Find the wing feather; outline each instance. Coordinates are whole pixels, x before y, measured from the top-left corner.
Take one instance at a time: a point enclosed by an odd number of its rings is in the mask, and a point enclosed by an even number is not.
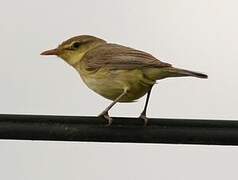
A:
[[[127,47],[115,44],[103,44],[87,52],[83,58],[83,62],[87,65],[88,68],[93,69],[98,69],[104,67],[117,70],[118,69],[133,69],[149,67],[156,67],[161,68],[165,67],[169,67],[172,65],[160,61],[151,55],[145,52],[137,50]]]

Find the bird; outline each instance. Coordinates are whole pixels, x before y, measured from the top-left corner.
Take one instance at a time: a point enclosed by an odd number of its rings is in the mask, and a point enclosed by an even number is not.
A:
[[[53,49],[47,50],[42,52],[41,55],[56,55],[62,59],[77,71],[88,88],[107,99],[112,101],[98,116],[107,121],[107,126],[111,125],[113,120],[109,115],[109,111],[117,102],[133,102],[147,94],[144,107],[139,117],[139,119],[143,120],[145,127],[148,123],[147,112],[147,108],[152,88],[156,83],[157,80],[173,77],[183,77],[188,76],[205,79],[209,77],[206,74],[174,67],[170,63],[163,62],[150,54],[146,52],[129,47],[113,43],[110,43],[100,38],[90,35],[80,35],[68,39]]]

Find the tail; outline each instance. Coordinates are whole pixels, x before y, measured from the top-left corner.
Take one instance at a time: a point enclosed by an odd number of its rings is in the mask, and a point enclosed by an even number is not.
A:
[[[151,79],[157,80],[166,78],[171,77],[179,77],[190,76],[194,77],[201,78],[205,79],[209,77],[205,74],[199,72],[195,72],[193,71],[187,70],[171,67],[165,67],[163,68],[155,68],[145,69],[144,71],[145,75]]]
[[[168,77],[179,77],[190,76],[200,78],[207,79],[208,77],[207,75],[199,72],[196,72],[188,70],[182,69],[171,67],[163,69],[167,72]]]

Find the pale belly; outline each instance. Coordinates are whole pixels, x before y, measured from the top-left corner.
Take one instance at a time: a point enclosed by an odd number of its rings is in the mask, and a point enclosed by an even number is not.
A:
[[[156,82],[145,78],[142,71],[138,70],[115,70],[113,71],[98,71],[95,73],[90,74],[86,76],[84,74],[80,73],[81,76],[86,85],[91,89],[102,96],[108,99],[113,100],[114,100],[123,93],[125,89],[127,89],[127,93],[118,101],[121,102],[131,102],[145,95],[153,84]]]

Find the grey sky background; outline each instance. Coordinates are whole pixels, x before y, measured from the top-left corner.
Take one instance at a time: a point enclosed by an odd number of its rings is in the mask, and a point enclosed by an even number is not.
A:
[[[204,72],[209,75],[209,80],[204,80],[189,78],[176,78],[159,81],[157,86],[153,90],[148,112],[148,117],[164,117],[218,119],[237,119],[238,93],[237,71],[238,13],[237,9],[238,3],[234,0],[182,0],[178,1],[170,0],[152,0],[144,1],[132,0],[112,1],[108,0],[66,1],[46,0],[36,1],[24,0],[20,1],[2,0],[0,8],[0,60],[0,80],[1,84],[0,103],[0,113],[48,114],[67,115],[98,115],[110,102],[91,91],[84,85],[76,71],[57,57],[40,57],[41,51],[55,47],[64,40],[72,36],[83,34],[88,34],[100,37],[108,41],[125,45],[149,52],[163,61],[171,63],[177,67]],[[104,179],[174,179],[237,179],[236,169],[238,149],[234,147],[204,146],[161,145],[116,144],[13,141],[0,141],[0,178],[6,180],[16,179],[20,180],[65,179]],[[110,113],[114,116],[139,116],[144,103],[144,98],[135,103],[119,104],[114,107]]]

